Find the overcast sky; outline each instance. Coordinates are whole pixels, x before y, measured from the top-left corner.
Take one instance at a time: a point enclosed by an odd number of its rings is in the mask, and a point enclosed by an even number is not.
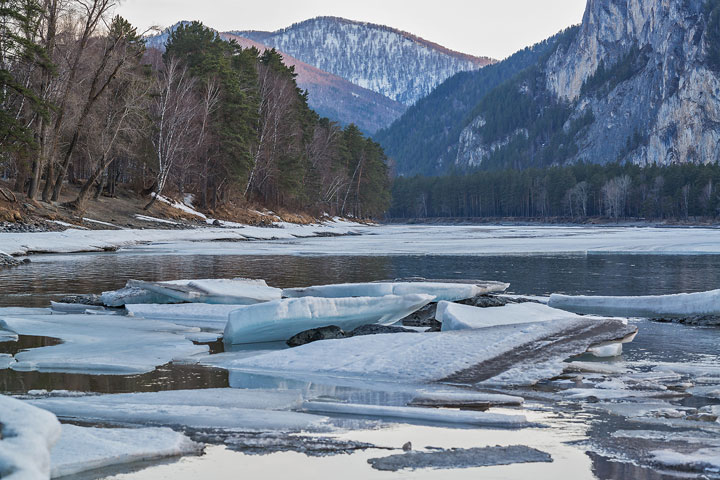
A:
[[[404,30],[457,51],[501,59],[524,47],[546,38],[568,26],[581,22],[586,0],[272,0],[268,1],[246,0],[122,0],[117,12],[144,31],[152,25],[169,26],[180,20],[199,20],[211,27],[221,31],[234,30],[276,30],[309,18],[328,15],[382,24]]]

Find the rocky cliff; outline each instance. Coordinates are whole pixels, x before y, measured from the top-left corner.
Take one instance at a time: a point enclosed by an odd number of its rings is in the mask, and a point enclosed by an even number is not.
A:
[[[718,47],[720,4],[717,0],[589,0],[581,26],[530,72],[526,72],[487,96],[458,139],[458,154],[454,164],[460,168],[484,164],[489,167],[541,166],[582,161],[600,163],[629,161],[637,164],[716,163],[720,158],[720,79],[711,58]]]

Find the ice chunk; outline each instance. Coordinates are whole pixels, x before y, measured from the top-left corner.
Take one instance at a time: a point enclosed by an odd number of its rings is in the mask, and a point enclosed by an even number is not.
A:
[[[465,449],[457,449],[427,452],[414,452],[392,455],[386,457],[369,459],[368,462],[377,470],[394,472],[405,469],[431,468],[436,469],[452,469],[514,464],[521,463],[552,462],[552,457],[547,453],[525,446],[501,446]]]
[[[167,282],[147,282],[134,280],[128,281],[128,286],[139,288],[184,302],[218,304],[248,305],[280,299],[282,290],[270,287],[262,280],[258,280],[237,278],[238,279],[214,279]]]
[[[623,349],[623,344],[618,342],[599,346],[595,346],[588,349],[588,353],[598,358],[603,358],[616,357],[622,355]]]
[[[181,301],[171,297],[146,290],[142,288],[132,287],[126,287],[120,290],[103,292],[101,296],[101,300],[106,306],[113,307],[120,307],[132,304],[167,304],[178,303]]]
[[[80,314],[84,313],[89,310],[94,311],[100,312],[104,312],[105,308],[101,306],[95,306],[82,304],[68,303],[64,303],[51,301],[51,311],[59,313],[76,313]]]
[[[327,419],[322,416],[286,411],[301,406],[302,394],[296,390],[246,390],[226,388],[218,389],[187,390],[92,396],[76,398],[47,398],[32,400],[32,404],[51,411],[63,419],[102,422],[121,425],[181,426],[202,429],[208,428],[254,430],[292,430],[323,429]]]
[[[169,321],[176,324],[210,329],[222,331],[227,323],[229,313],[245,305],[219,305],[196,303],[188,304],[165,305],[145,304],[126,305],[126,309],[131,316],[136,317],[140,317],[148,319]]]
[[[60,424],[54,415],[48,411],[37,408],[22,401],[5,396],[0,395],[0,477],[15,480],[50,478],[50,449],[60,436],[61,429]]]
[[[196,453],[202,451],[202,446],[194,442],[184,435],[167,428],[139,428],[135,429],[121,428],[106,429],[102,428],[88,428],[64,424],[60,438],[51,451],[51,474],[52,478],[73,475],[95,469],[141,461],[152,460],[167,457]]]
[[[332,325],[337,326],[344,330],[349,331],[366,324],[374,324],[389,325],[401,319],[432,301],[434,297],[427,295],[413,295],[397,296],[390,295],[382,297],[337,298],[321,298],[309,297],[280,300],[241,308],[230,313],[224,336],[224,342],[232,344],[241,344],[283,341],[305,330]]]
[[[531,303],[512,304],[501,307],[481,308],[442,301],[438,305],[436,319],[442,323],[442,331],[447,331],[473,329],[505,325],[519,324],[535,322],[543,322],[561,319],[579,319],[577,315],[553,308],[541,304]]]
[[[449,392],[441,391],[428,391],[426,392],[419,392],[412,401],[412,405],[443,406],[448,406],[495,405],[522,405],[525,400],[521,397],[499,394],[465,391],[453,391]]]
[[[415,383],[433,381],[443,381],[455,384],[474,385],[482,382],[506,385],[525,385],[556,376],[565,368],[567,358],[583,353],[591,346],[605,342],[621,340],[633,335],[638,329],[617,320],[590,319],[583,318],[575,320],[566,319],[550,322],[510,325],[473,330],[405,335],[383,335],[316,342],[293,349],[227,362],[224,366],[230,369],[254,371],[293,372],[299,374],[374,379],[382,381]]]
[[[349,415],[356,415],[380,417],[436,423],[445,423],[519,428],[527,426],[528,422],[524,415],[513,415],[461,410],[414,407],[405,407],[374,405],[313,401],[303,402],[302,408],[306,411],[319,413]]]
[[[565,372],[572,373],[592,373],[608,375],[613,375],[627,373],[627,369],[620,366],[616,366],[611,364],[596,362],[586,362],[574,361],[565,365]]]
[[[435,301],[445,300],[450,301],[462,300],[489,293],[507,290],[509,284],[491,283],[482,285],[426,282],[406,282],[380,283],[352,283],[284,289],[282,295],[289,298],[310,297],[335,298],[354,297],[379,297],[391,295],[401,296],[415,294],[431,295],[435,297]]]
[[[6,369],[15,362],[15,360],[12,355],[6,354],[0,354],[0,370]]]
[[[548,306],[582,314],[590,314],[632,317],[655,317],[660,316],[679,317],[691,315],[715,315],[720,314],[720,289],[706,292],[656,296],[619,296],[615,297],[607,296],[570,296],[555,294],[551,295]]]
[[[687,470],[697,472],[701,472],[707,470],[717,471],[720,467],[720,448],[704,448],[689,453],[685,453],[669,450],[657,450],[650,452],[654,462],[660,465],[677,469]]]
[[[52,346],[25,350],[14,355],[17,362],[11,365],[12,369],[22,371],[42,371],[105,374],[128,374],[145,373],[173,360],[207,352],[209,347],[196,345],[185,338],[184,334],[199,331],[189,327],[182,327],[171,323],[111,315],[44,315],[40,316],[0,317],[0,329],[6,329],[24,335],[44,336],[63,339],[64,343]]]

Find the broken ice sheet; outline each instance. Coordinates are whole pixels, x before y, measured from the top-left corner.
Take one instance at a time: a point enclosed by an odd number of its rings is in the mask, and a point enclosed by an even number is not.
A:
[[[572,296],[553,294],[547,304],[551,307],[582,314],[611,315],[629,317],[655,317],[668,316],[675,317],[720,314],[720,290],[714,290],[705,292],[655,296]]]
[[[368,460],[372,467],[378,470],[394,472],[405,469],[413,470],[426,468],[441,469],[469,468],[520,463],[553,462],[552,457],[548,454],[536,449],[520,445],[514,446],[501,446],[478,448],[445,450],[426,452],[411,452],[379,458],[373,458]]]
[[[32,406],[22,401],[9,397],[0,395],[0,478],[34,479],[49,478],[50,470],[50,450],[60,436],[61,430],[60,424],[52,413]]]
[[[67,398],[59,397],[30,400],[31,404],[51,411],[63,419],[87,422],[100,422],[119,425],[160,426],[181,426],[196,429],[231,429],[247,431],[260,430],[298,431],[302,430],[321,431],[328,428],[326,417],[288,410],[301,406],[302,396],[298,390],[246,390],[226,388],[220,389],[183,390],[145,393],[117,394]]]
[[[512,304],[500,307],[482,308],[443,301],[438,303],[436,319],[442,323],[442,331],[464,330],[506,325],[552,321],[562,319],[580,319],[579,315],[535,303]]]
[[[338,284],[285,289],[282,291],[283,297],[295,298],[306,297],[340,298],[349,297],[379,297],[391,295],[401,296],[416,294],[435,296],[435,301],[455,301],[462,300],[485,294],[505,291],[510,285],[493,281],[485,284],[469,284],[426,282],[379,282],[377,283],[356,283]]]
[[[200,330],[169,323],[109,315],[43,315],[36,316],[0,317],[0,328],[12,331],[22,335],[44,336],[62,339],[64,343],[48,347],[34,348],[20,352],[15,355],[17,362],[10,365],[12,369],[20,371],[67,372],[74,373],[113,374],[121,375],[146,373],[175,359],[209,352],[207,346],[195,345],[183,335]]]
[[[452,409],[441,409],[417,407],[403,407],[318,401],[309,401],[303,403],[302,407],[304,411],[328,414],[353,415],[389,418],[425,422],[499,427],[510,428],[521,428],[529,425],[525,416]]]
[[[51,451],[51,474],[52,478],[72,475],[91,470],[135,462],[198,453],[202,450],[202,445],[194,442],[184,435],[167,428],[114,428],[110,429],[87,427],[63,424],[60,438]]]
[[[287,299],[243,307],[230,313],[224,333],[224,342],[230,344],[242,344],[284,341],[301,332],[309,329],[334,325],[348,332],[362,325],[373,324],[390,325],[431,302],[434,297],[426,295],[343,298],[318,298],[312,297]]]
[[[720,448],[703,448],[689,452],[681,452],[670,450],[656,450],[651,452],[653,462],[659,465],[679,470],[684,470],[694,472],[699,472],[710,471],[716,473],[720,470]]]
[[[125,306],[130,316],[144,318],[154,320],[163,320],[182,325],[210,329],[221,331],[225,328],[228,318],[230,312],[242,307],[244,305],[220,305],[196,303],[186,303],[182,304],[165,305],[151,304],[134,304]]]
[[[328,376],[414,383],[437,381],[471,386],[484,382],[506,385],[528,385],[556,376],[562,372],[567,358],[583,353],[593,344],[621,340],[636,333],[636,328],[615,320],[583,319],[513,325],[474,330],[406,335],[382,335],[317,342],[286,351],[275,352],[243,359],[231,360],[221,366],[225,368],[251,372],[289,372]]]
[[[128,287],[140,288],[159,295],[163,295],[178,301],[196,303],[246,305],[281,299],[281,290],[268,286],[264,280],[259,280],[236,278],[238,279],[212,279],[182,280],[170,282],[149,282],[133,280],[128,282]]]

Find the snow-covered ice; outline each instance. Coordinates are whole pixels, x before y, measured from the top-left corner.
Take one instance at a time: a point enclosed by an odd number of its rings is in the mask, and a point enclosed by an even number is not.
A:
[[[505,291],[510,284],[495,282],[490,282],[481,285],[471,284],[424,282],[378,282],[376,283],[351,283],[284,289],[282,293],[283,297],[295,298],[304,297],[340,298],[351,297],[379,297],[392,295],[401,296],[416,294],[430,295],[435,297],[435,301],[445,300],[450,301],[462,300],[485,294]]]
[[[720,314],[720,290],[714,290],[705,292],[655,296],[572,296],[553,294],[550,298],[548,306],[582,314],[612,315],[628,317],[660,317],[665,316],[678,317],[698,315],[715,315]]]
[[[153,460],[168,457],[199,453],[203,446],[194,442],[184,435],[167,428],[102,428],[82,427],[64,423],[60,438],[51,451],[51,478],[74,475],[91,470],[135,462]]]
[[[224,342],[231,344],[240,344],[284,341],[296,334],[309,329],[333,325],[348,331],[363,325],[372,324],[390,325],[431,302],[435,297],[427,295],[416,295],[394,296],[390,295],[385,297],[323,298],[309,297],[286,299],[244,307],[231,312],[224,333]]]
[[[579,319],[577,315],[543,305],[534,303],[509,304],[501,307],[481,308],[448,302],[439,302],[436,315],[436,319],[442,323],[442,331],[448,331],[484,328],[505,325],[552,321],[562,319]]]
[[[65,398],[57,397],[32,400],[31,404],[51,411],[63,419],[103,422],[120,425],[182,426],[199,429],[215,428],[219,429],[300,431],[326,429],[326,417],[290,411],[302,405],[302,394],[296,390],[249,390],[225,388],[219,389],[184,390]]]
[[[61,430],[60,424],[54,415],[48,411],[37,408],[25,402],[9,397],[0,395],[0,477],[9,480],[32,480],[49,478],[50,472],[50,450],[60,436]]]
[[[706,470],[711,470],[717,472],[720,468],[720,448],[704,448],[688,453],[684,453],[671,450],[658,450],[651,452],[652,458],[654,462],[660,465],[673,468],[698,472]]]
[[[184,334],[200,331],[189,327],[182,327],[171,323],[111,315],[74,315],[70,314],[8,317],[0,317],[0,328],[12,331],[22,335],[44,336],[62,339],[64,343],[57,345],[21,351],[14,356],[17,362],[11,365],[12,369],[20,371],[33,371],[108,374],[134,374],[150,372],[156,367],[174,360],[208,352],[208,346],[195,345],[185,338]]]
[[[566,358],[583,353],[594,344],[621,340],[634,335],[636,328],[615,320],[565,319],[552,322],[520,324],[473,330],[405,335],[380,335],[316,342],[289,350],[270,353],[249,358],[230,360],[219,366],[244,371],[285,372],[341,377],[351,377],[381,381],[414,383],[436,381],[446,381],[457,384],[499,383],[505,385],[527,385],[563,373]]]
[[[464,410],[433,408],[388,406],[316,401],[307,401],[302,404],[303,410],[316,413],[386,417],[397,419],[436,423],[441,423],[519,428],[529,426],[525,415],[513,415]]]
[[[281,299],[281,290],[267,286],[264,280],[259,280],[236,278],[238,279],[220,279],[188,280],[168,282],[148,282],[132,280],[128,282],[128,286],[142,289],[174,299],[179,302],[186,302],[216,304],[249,305]]]

